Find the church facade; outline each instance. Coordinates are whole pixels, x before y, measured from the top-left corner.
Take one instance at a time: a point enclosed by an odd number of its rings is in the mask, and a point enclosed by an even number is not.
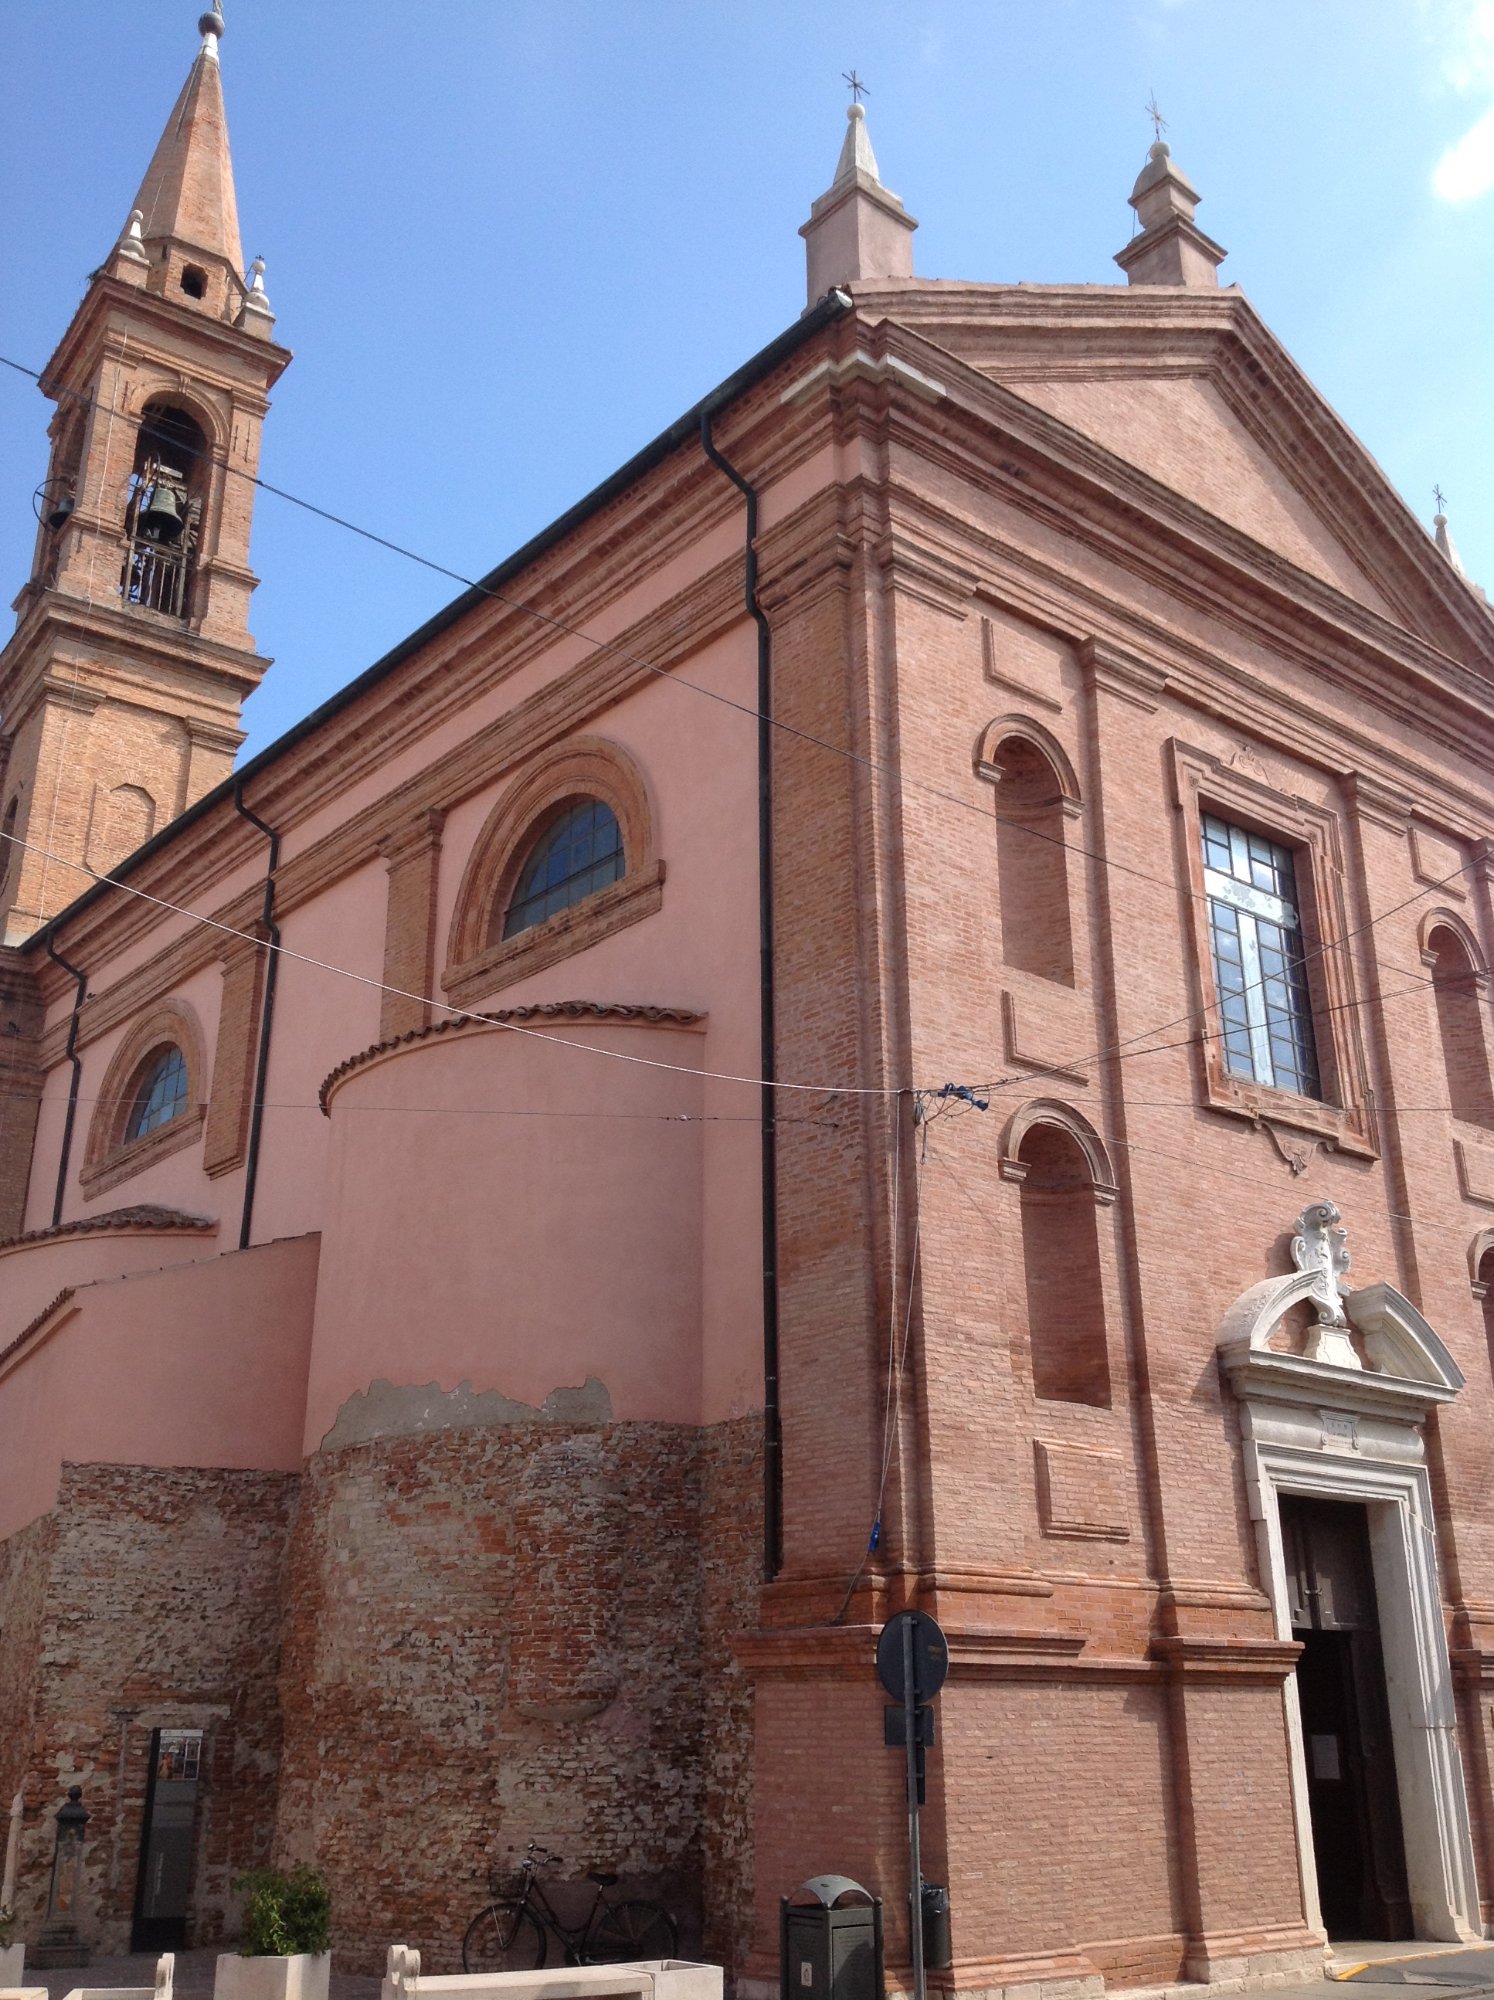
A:
[[[373,1970],[396,1938],[450,1964],[493,1859],[542,1845],[666,1899],[745,1993],[776,1988],[779,1897],[811,1874],[846,1873],[885,1898],[890,1983],[908,1979],[901,1762],[884,1747],[874,1644],[893,1611],[931,1610],[951,1642],[924,1818],[924,1871],[952,1894],[953,1989],[1060,1992],[1313,1974],[1330,1939],[1482,1937],[1494,1888],[1494,1091],[1487,1001],[1494,954],[1494,618],[1258,319],[1194,219],[1198,196],[1159,141],[1130,197],[1139,221],[1116,285],[1007,285],[917,278],[911,217],[882,182],[857,104],[832,184],[805,224],[809,304],[801,319],[547,531],[267,750],[235,769],[239,705],[266,669],[248,630],[253,479],[270,390],[290,358],[240,246],[214,14],[131,215],[42,378],[55,409],[34,568],[0,664],[0,905],[0,1799],[23,1802],[16,1906],[32,1938],[45,1908],[54,1811],[74,1784],[88,1809],[85,1926],[109,1950],[232,1935],[238,1875],[271,1858],[326,1871],[342,1963]]]

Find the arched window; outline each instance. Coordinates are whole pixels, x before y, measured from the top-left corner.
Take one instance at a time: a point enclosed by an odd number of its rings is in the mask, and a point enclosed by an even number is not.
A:
[[[502,916],[501,938],[513,937],[622,878],[625,871],[623,839],[617,817],[609,806],[593,797],[566,801],[533,843]]]
[[[1037,1123],[1024,1132],[1016,1156],[1020,1177],[1021,1229],[1033,1387],[1038,1398],[1109,1408],[1111,1391],[1097,1225],[1095,1180],[1090,1161],[1072,1133],[1056,1124]]]
[[[92,1199],[109,1188],[200,1139],[206,1115],[206,1071],[201,1032],[194,1012],[183,1000],[166,999],[140,1017],[120,1041],[96,1085],[85,1067],[85,1083],[97,1098],[78,1178],[85,1198]]]
[[[978,765],[981,775],[994,782],[997,835],[997,868],[1002,955],[1007,965],[1069,986],[1074,984],[1074,954],[1065,845],[1065,820],[1077,803],[1048,756],[1027,734],[1009,733],[983,752]]]
[[[122,1135],[125,1144],[141,1139],[184,1114],[189,1104],[189,1075],[183,1051],[173,1043],[152,1052],[138,1071]]]
[[[454,1005],[468,1008],[516,980],[588,948],[661,909],[665,868],[655,849],[652,809],[642,773],[623,747],[596,736],[565,738],[527,764],[501,792],[475,841],[458,890],[441,986]]]
[[[1439,924],[1428,936],[1423,956],[1430,965],[1443,1059],[1452,1113],[1458,1120],[1494,1128],[1494,1091],[1491,1082],[1476,969],[1466,943],[1450,924]]]
[[[208,446],[200,425],[186,411],[165,403],[148,403],[140,425],[126,513],[128,545],[120,588],[126,602],[170,616],[186,618],[189,610],[189,586],[196,559]]]

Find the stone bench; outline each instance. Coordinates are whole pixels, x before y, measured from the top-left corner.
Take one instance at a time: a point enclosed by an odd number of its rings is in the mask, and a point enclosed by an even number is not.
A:
[[[73,1987],[64,2000],[173,2000],[174,1954],[167,1953],[158,1958],[154,1987]],[[0,2000],[47,2000],[47,1989],[43,1987],[0,1987]]]
[[[173,1953],[167,1953],[158,1957],[154,1987],[74,1987],[65,1995],[65,2000],[173,2000],[174,1972],[175,1958]]]
[[[419,1952],[403,1945],[390,1946],[380,2000],[723,2000],[723,1973],[720,1967],[674,1959],[646,1960],[634,1963],[572,1966],[512,1972],[422,1975]]]

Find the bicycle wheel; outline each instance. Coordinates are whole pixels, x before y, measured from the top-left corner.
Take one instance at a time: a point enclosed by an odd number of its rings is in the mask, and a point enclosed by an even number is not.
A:
[[[511,1901],[492,1904],[475,1915],[465,1932],[462,1947],[462,1966],[467,1973],[534,1970],[544,1966],[548,1942],[543,1927],[522,1903]]]
[[[584,1943],[582,1956],[589,1963],[615,1963],[670,1958],[676,1955],[677,1927],[673,1918],[661,1905],[636,1899],[608,1905],[599,1912]]]

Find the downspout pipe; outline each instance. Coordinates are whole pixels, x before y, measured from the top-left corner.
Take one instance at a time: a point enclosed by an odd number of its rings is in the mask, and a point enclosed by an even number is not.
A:
[[[783,1482],[779,1360],[779,1320],[775,1032],[775,988],[773,935],[772,806],[772,648],[770,624],[758,598],[758,495],[753,485],[714,447],[710,411],[707,407],[700,415],[700,442],[706,457],[740,490],[746,504],[744,602],[757,630],[758,880],[759,884],[762,1268],[764,1411],[764,1576],[770,1582],[781,1570],[783,1555]]]
[[[265,836],[269,843],[261,919],[268,946],[246,1159],[244,1192],[238,1248],[249,1247],[261,1144],[265,1093],[272,1030],[281,939],[275,919],[275,876],[280,854],[280,835],[244,804],[242,777],[235,779],[232,801],[237,812]]]
[[[50,930],[44,940],[49,958],[77,982],[72,1012],[69,1021],[65,1058],[71,1065],[72,1071],[61,1145],[51,1221],[52,1228],[59,1227],[61,1220],[80,1089],[82,1064],[76,1047],[82,1005],[86,997],[86,975],[68,961],[56,949]]]

